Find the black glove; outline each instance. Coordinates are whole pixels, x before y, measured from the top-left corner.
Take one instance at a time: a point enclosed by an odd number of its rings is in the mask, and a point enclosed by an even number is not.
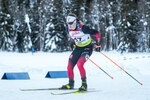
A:
[[[97,42],[96,44],[96,48],[95,46],[97,52],[100,52],[100,46],[101,48],[100,43],[101,42]]]

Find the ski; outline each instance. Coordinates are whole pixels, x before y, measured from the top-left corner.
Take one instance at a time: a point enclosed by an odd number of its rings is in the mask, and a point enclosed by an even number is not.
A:
[[[71,89],[67,89],[55,88],[43,88],[39,89],[19,89],[22,91],[38,91],[51,90],[79,90],[77,88]]]
[[[57,93],[53,93],[53,92],[50,94],[55,95],[62,95],[71,94],[84,93],[93,92],[97,92],[94,90],[84,91],[80,91],[78,90],[76,91],[69,92]]]

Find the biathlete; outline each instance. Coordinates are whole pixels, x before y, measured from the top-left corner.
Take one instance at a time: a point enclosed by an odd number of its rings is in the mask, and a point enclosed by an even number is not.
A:
[[[88,59],[91,55],[93,50],[93,46],[91,38],[91,35],[95,35],[96,39],[96,44],[99,45],[100,45],[100,41],[101,39],[100,34],[97,30],[91,29],[87,26],[79,23],[76,15],[72,13],[68,14],[66,21],[68,25],[68,28],[69,36],[74,43],[75,43],[76,47],[71,54],[69,58],[67,69],[68,72],[69,82],[68,84],[62,86],[61,89],[73,89],[74,87],[74,74],[73,70],[76,64],[80,72],[82,83],[81,88],[80,86],[79,91],[86,91],[87,89],[86,72],[84,68],[84,64]]]

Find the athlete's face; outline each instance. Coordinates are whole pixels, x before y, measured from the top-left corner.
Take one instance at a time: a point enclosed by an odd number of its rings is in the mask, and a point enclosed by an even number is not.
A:
[[[76,27],[76,17],[72,16],[67,16],[66,22],[67,22],[69,29],[70,29],[74,30]]]
[[[72,21],[74,22],[69,22],[67,23],[69,28],[73,30],[76,28],[76,21]]]

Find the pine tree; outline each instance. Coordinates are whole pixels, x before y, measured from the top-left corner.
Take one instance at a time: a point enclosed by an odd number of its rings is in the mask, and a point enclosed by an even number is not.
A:
[[[50,35],[52,36],[50,42],[51,40],[51,43],[55,43],[53,44],[50,46],[53,47],[52,46],[54,47],[52,48],[51,49],[52,51],[56,51],[60,52],[62,51],[66,51],[70,48],[68,48],[68,43],[67,45],[68,41],[68,37],[67,32],[66,21],[65,23],[66,19],[66,14],[62,13],[64,12],[63,8],[64,10],[64,6],[62,1],[60,1],[58,2],[57,0],[55,1],[54,2],[53,8],[54,7],[53,13],[54,17],[53,15],[53,20],[52,22],[54,26],[54,30],[56,30]],[[53,45],[54,45],[55,44],[55,48]]]
[[[143,52],[144,52],[148,51],[146,52],[150,51],[149,47],[150,49],[150,25],[147,23],[150,23],[150,1],[146,0],[144,1],[142,1],[138,2],[138,14],[139,12],[138,16],[140,17],[140,24],[139,22],[140,27],[140,31],[141,31],[139,36],[138,39],[138,51]]]
[[[31,36],[32,43],[33,45],[32,46],[36,49],[34,50],[39,51],[43,49],[44,48],[42,48],[44,43],[43,39],[44,37],[43,32],[43,28],[42,23],[44,19],[42,19],[42,0],[37,0],[39,1],[34,1],[32,5],[34,6],[31,8],[30,7],[30,12],[29,17],[30,15],[31,24],[32,32],[30,36]]]
[[[66,22],[66,18],[67,14],[71,12],[76,14],[79,18],[80,22],[87,25],[91,28],[98,30],[101,34],[101,41],[102,49],[105,50],[124,49],[129,52],[132,51],[132,52],[139,51],[146,52],[150,51],[150,9],[150,1],[148,0],[90,0],[0,0],[0,49],[3,50],[12,51],[27,52],[31,50],[31,47],[34,47],[38,51],[56,51],[58,52],[70,50],[73,48],[71,47],[72,43],[68,35]],[[29,22],[25,21],[26,16],[28,16]]]
[[[14,26],[16,37],[16,43],[15,47],[16,51],[21,52],[29,52],[27,51],[31,50],[32,45],[31,36],[30,37],[32,30],[31,32],[30,22],[30,18],[28,14],[30,10],[27,10],[30,8],[29,1],[12,1],[12,5],[14,4],[16,5],[13,5],[18,7],[12,9],[16,9],[12,12],[14,12],[13,15],[14,17],[15,15],[14,20],[14,24],[15,22]]]
[[[123,33],[121,37],[120,44],[121,42],[120,47],[121,47],[130,52],[134,52],[137,51],[137,37],[139,33],[138,32],[138,27],[139,27],[138,25],[139,19],[137,15],[137,10],[136,6],[137,8],[135,1],[126,0],[126,1],[123,0],[122,3],[123,1],[122,11],[121,9],[122,13],[121,11],[122,15],[122,33]]]
[[[3,0],[1,2],[0,20],[0,46],[1,50],[12,51],[13,51],[14,46],[13,43],[14,36],[13,29],[13,25],[12,16],[10,14],[9,9],[9,5],[10,7],[9,1]]]
[[[53,35],[55,30],[54,29],[54,24],[52,22],[54,18],[54,14],[53,13],[54,9],[53,4],[53,0],[51,1],[47,0],[49,1],[46,1],[48,5],[44,7],[46,7],[45,11],[46,9],[45,14],[46,12],[46,18],[45,16],[46,20],[46,26],[44,30],[45,30],[44,35],[45,35],[44,38],[44,46],[43,51],[51,51],[52,45],[54,42],[52,41],[51,40],[52,35],[53,37],[52,33]]]

